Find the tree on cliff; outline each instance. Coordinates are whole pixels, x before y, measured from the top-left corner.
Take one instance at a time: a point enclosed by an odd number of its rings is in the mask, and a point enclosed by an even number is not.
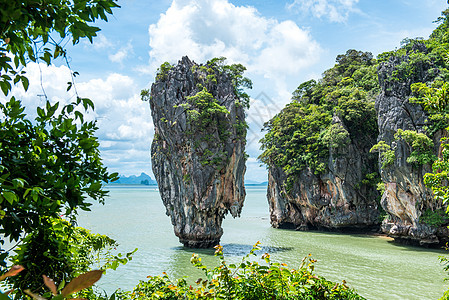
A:
[[[0,100],[0,234],[12,242],[22,242],[14,260],[24,265],[26,270],[13,279],[16,287],[42,288],[41,274],[45,274],[58,281],[69,280],[76,275],[76,256],[68,237],[73,238],[74,232],[72,226],[60,218],[61,213],[74,223],[77,209],[89,210],[88,196],[103,203],[106,193],[102,188],[102,183],[114,180],[117,175],[108,173],[100,158],[97,139],[94,135],[96,128],[95,122],[85,122],[82,111],[94,108],[93,101],[77,96],[76,100],[64,106],[47,100],[45,107],[38,107],[36,120],[29,120],[20,101],[14,98]],[[14,84],[21,82],[26,91],[29,84],[25,71],[27,64],[45,62],[48,66],[55,58],[62,57],[67,62],[64,46],[67,41],[77,44],[82,38],[92,39],[100,29],[92,25],[98,18],[107,21],[107,15],[112,13],[111,9],[118,6],[114,0],[88,0],[84,1],[62,0],[51,0],[47,1],[25,0],[20,1],[0,0],[0,87],[6,97]],[[5,268],[9,253],[5,249],[0,249],[0,265]],[[74,84],[73,80],[68,85],[68,91]]]

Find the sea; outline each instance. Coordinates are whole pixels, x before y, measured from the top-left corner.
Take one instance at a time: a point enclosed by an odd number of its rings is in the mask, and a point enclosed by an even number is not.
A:
[[[270,226],[268,205],[266,195],[266,186],[251,186],[246,188],[247,195],[241,215],[238,219],[228,215],[223,222],[224,233],[221,240],[227,263],[239,262],[251,249],[254,244],[259,241],[262,248],[254,259],[267,252],[273,261],[285,263],[292,268],[298,268],[302,259],[310,254],[316,260],[315,273],[329,280],[340,282],[345,281],[360,294],[368,299],[438,299],[449,287],[449,283],[443,280],[448,276],[439,260],[440,256],[448,254],[444,249],[430,249],[396,244],[389,237],[361,234],[346,234],[326,232],[310,232],[276,229]],[[81,212],[78,219],[78,224],[96,233],[108,235],[119,243],[118,252],[125,253],[138,249],[133,255],[133,259],[115,271],[109,270],[98,283],[99,287],[110,295],[115,289],[130,290],[141,280],[146,280],[147,276],[161,275],[165,271],[172,280],[184,277],[192,283],[204,274],[191,265],[190,258],[195,253],[201,257],[204,264],[212,268],[219,263],[212,250],[189,249],[182,246],[174,234],[172,225],[163,205],[157,186],[133,185],[108,185],[109,195],[104,205],[93,203],[91,212]]]

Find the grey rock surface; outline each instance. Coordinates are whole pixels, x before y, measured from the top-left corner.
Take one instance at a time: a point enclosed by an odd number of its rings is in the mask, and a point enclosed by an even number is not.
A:
[[[359,184],[364,178],[363,170],[369,166],[375,166],[372,161],[373,156],[369,153],[369,149],[363,149],[354,141],[348,141],[348,145],[337,149],[330,149],[328,167],[324,174],[316,175],[309,169],[303,170],[295,182],[291,191],[287,192],[284,186],[287,176],[283,170],[275,166],[269,166],[269,179],[267,196],[270,209],[270,217],[272,226],[276,228],[290,228],[298,230],[321,229],[347,231],[371,231],[378,227],[379,221],[378,206],[376,202],[377,193],[375,187]],[[333,123],[339,123],[344,126],[342,121],[334,115]],[[371,173],[376,170],[367,170]]]
[[[206,80],[208,72],[184,56],[167,74],[158,78],[151,88],[150,104],[155,130],[155,136],[151,148],[152,167],[158,184],[161,197],[173,225],[175,234],[186,247],[201,248],[213,247],[218,244],[223,233],[221,226],[223,219],[229,211],[233,217],[239,216],[245,199],[244,177],[245,169],[245,136],[237,131],[236,124],[245,119],[244,109],[238,103],[230,77],[224,73],[214,70],[217,82],[213,83]],[[189,102],[188,98],[197,94],[202,88],[198,84],[203,86],[218,100],[219,104],[226,107],[230,114],[218,114],[213,116],[214,121],[201,130],[189,121],[187,109]]]
[[[378,71],[379,80],[382,90],[376,101],[375,107],[378,115],[379,136],[378,141],[383,140],[395,150],[395,160],[393,164],[383,169],[380,165],[382,181],[385,185],[385,190],[381,200],[381,205],[388,215],[382,225],[382,231],[402,242],[425,245],[440,243],[447,238],[438,233],[443,231],[420,222],[420,218],[426,209],[436,209],[441,208],[441,203],[436,202],[433,198],[430,190],[424,184],[422,175],[432,171],[430,164],[418,166],[410,164],[406,161],[413,149],[403,140],[395,140],[394,135],[398,129],[415,131],[425,133],[427,116],[420,104],[409,103],[411,83],[420,82],[426,82],[432,80],[431,75],[436,72],[428,72],[432,67],[431,62],[423,62],[416,65],[416,74],[401,80],[392,80],[396,70],[401,63],[410,61],[408,55],[401,57],[394,57],[379,66]],[[433,138],[435,145],[434,153],[438,155],[441,133],[437,133]],[[417,50],[425,53],[427,50],[423,44],[417,44]]]

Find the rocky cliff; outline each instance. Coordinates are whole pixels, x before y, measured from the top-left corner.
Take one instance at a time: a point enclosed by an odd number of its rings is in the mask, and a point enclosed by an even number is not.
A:
[[[286,191],[285,183],[287,179],[286,173],[279,167],[273,166],[269,167],[269,180],[267,197],[269,202],[271,223],[274,228],[291,228],[299,230],[318,229],[346,231],[359,231],[375,230],[379,223],[379,216],[378,205],[376,201],[377,195],[375,188],[371,185],[362,183],[366,178],[364,172],[375,172],[374,168],[366,171],[366,167],[373,166],[373,158],[369,153],[369,149],[361,149],[357,143],[350,141],[346,146],[329,149],[328,166],[324,173],[317,175],[309,168],[304,169],[295,180],[290,191]],[[333,124],[344,124],[338,117],[333,117]]]
[[[380,225],[378,203],[380,196],[375,186],[379,178],[376,155],[370,153],[370,148],[375,144],[378,131],[374,106],[374,96],[379,88],[372,53],[351,50],[336,58],[337,63],[334,67],[324,72],[323,78],[318,81],[312,80],[301,84],[293,94],[292,102],[266,124],[265,128],[268,132],[261,141],[263,153],[260,158],[268,167],[269,172],[268,199],[272,226],[280,228],[293,228],[298,230],[317,229],[347,231],[369,231],[377,229]]]
[[[166,213],[171,219],[176,236],[187,247],[201,248],[212,247],[218,244],[223,232],[221,227],[222,221],[229,211],[233,217],[239,217],[245,197],[244,181],[245,165],[245,144],[246,128],[244,106],[237,95],[232,75],[216,64],[200,65],[193,62],[186,56],[174,66],[162,65],[155,81],[151,88],[150,103],[155,130],[155,135],[151,149],[152,167],[158,184],[161,197],[166,208]]]
[[[420,104],[416,104],[409,101],[411,94],[410,86],[417,82],[431,82],[439,73],[432,61],[425,59],[412,59],[411,56],[426,55],[428,51],[424,44],[418,43],[413,46],[406,55],[391,57],[388,61],[381,64],[378,70],[381,92],[376,101],[376,109],[378,116],[379,135],[378,140],[383,141],[394,151],[394,160],[388,165],[380,166],[382,180],[385,186],[385,191],[382,196],[381,205],[388,215],[382,224],[382,230],[399,241],[425,245],[442,243],[447,240],[448,233],[446,227],[432,226],[423,222],[423,214],[428,210],[433,212],[442,208],[442,203],[434,200],[431,191],[423,184],[423,175],[428,172],[432,172],[431,165],[410,162],[410,158],[413,149],[410,142],[395,136],[398,130],[408,130],[418,133],[425,134],[428,126],[428,116]],[[432,150],[433,154],[438,155],[442,131],[438,131],[432,137],[434,146]],[[413,70],[409,72],[404,75],[404,70]]]

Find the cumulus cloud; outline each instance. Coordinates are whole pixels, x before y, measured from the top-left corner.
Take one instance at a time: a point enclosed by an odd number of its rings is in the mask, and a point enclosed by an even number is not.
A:
[[[153,133],[153,126],[150,116],[150,111],[148,103],[140,101],[139,89],[131,77],[116,73],[112,73],[105,78],[99,78],[78,84],[78,92],[87,94],[95,102],[95,116],[99,129],[97,133],[100,141],[103,160],[113,171],[117,171],[122,173],[126,170],[127,175],[134,174],[139,174],[143,171],[147,173],[151,173],[149,150]]]
[[[98,36],[93,40],[93,44],[91,44],[87,41],[84,41],[85,44],[89,46],[93,45],[94,49],[99,50],[107,49],[113,47],[113,43],[102,34],[98,34]]]
[[[269,78],[276,78],[294,75],[317,61],[321,51],[319,44],[313,40],[309,32],[291,21],[280,22],[274,19],[265,18],[253,7],[236,6],[226,0],[174,0],[169,8],[156,23],[149,26],[150,44],[150,61],[153,72],[164,61],[175,62],[185,54],[196,61],[203,62],[213,57],[224,56],[231,62],[239,62],[248,67],[248,71],[257,73]]]
[[[118,63],[120,63],[120,64],[133,53],[133,47],[131,43],[128,43],[126,46],[122,47],[116,52],[114,54],[110,54],[108,57],[110,61]]]
[[[138,174],[142,172],[151,173],[149,150],[154,127],[151,121],[149,105],[140,100],[139,89],[131,77],[116,73],[112,73],[102,78],[98,78],[87,81],[76,82],[76,89],[79,96],[90,98],[95,104],[95,112],[90,112],[85,116],[89,119],[96,119],[98,128],[96,135],[99,139],[103,161],[110,171],[116,171],[127,175]],[[13,95],[25,105],[27,114],[33,119],[36,115],[36,107],[45,105],[45,94],[51,103],[60,102],[61,106],[75,100],[76,96],[73,89],[67,93],[67,82],[71,80],[70,71],[67,67],[41,64],[29,63],[26,70],[30,83],[29,89],[26,93],[19,84],[13,89]]]
[[[311,14],[316,17],[321,18],[326,18],[333,22],[342,22],[346,21],[350,13],[356,11],[355,5],[360,1],[358,0],[293,0],[295,1],[287,5],[287,8],[291,10],[296,10],[305,13]]]

